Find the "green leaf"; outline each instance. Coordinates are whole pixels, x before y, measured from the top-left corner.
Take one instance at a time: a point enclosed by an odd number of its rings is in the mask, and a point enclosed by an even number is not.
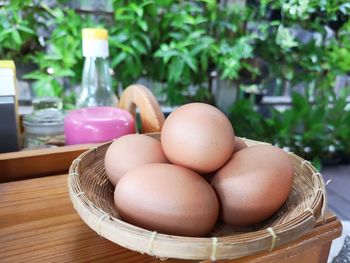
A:
[[[12,38],[16,44],[20,45],[22,44],[22,40],[20,35],[17,30],[13,30],[11,33]]]
[[[309,120],[315,125],[320,125],[320,129],[321,127],[323,130],[325,116],[326,114],[326,110],[324,109],[328,106],[325,105],[325,107],[320,107],[316,109],[312,112],[311,117],[313,119]]]
[[[75,76],[75,72],[70,69],[58,69],[60,70],[55,70],[54,73],[55,76],[60,77],[73,77]]]
[[[123,61],[124,61],[127,56],[127,54],[123,52],[120,53],[113,59],[111,65],[113,66],[111,67],[116,67]]]
[[[141,4],[139,6],[144,9],[147,5],[150,5],[155,3],[155,1],[151,0],[147,1],[143,0]],[[157,4],[159,5],[158,2]]]
[[[123,32],[119,33],[119,34],[115,36],[111,36],[110,38],[110,42],[118,42],[122,43],[129,39],[129,38],[128,34],[127,34]]]
[[[236,79],[238,76],[238,74],[236,70],[233,70],[233,68],[225,68],[223,72],[221,78],[224,79],[228,78],[229,79]]]
[[[296,42],[294,38],[291,34],[288,28],[286,28],[282,25],[281,24],[278,28],[275,42],[284,49],[288,50],[289,49],[298,46],[298,42]]]
[[[131,21],[135,20],[134,16],[132,15],[119,15],[121,16],[116,16],[116,21]]]
[[[11,33],[14,29],[11,27],[12,28],[5,29],[0,31],[0,36],[4,36]]]
[[[34,71],[29,73],[28,73],[22,76],[25,79],[35,79],[37,80],[42,79],[44,74],[40,71]]]
[[[294,69],[291,67],[287,65],[282,65],[281,68],[281,72],[286,79],[291,80],[293,79],[294,75]]]
[[[196,63],[196,60],[192,57],[191,57],[188,52],[188,54],[182,54],[181,56],[187,65],[195,72],[199,71],[198,70]]]
[[[27,33],[32,34],[34,35],[35,33],[33,30],[25,26],[21,25],[19,25],[18,28],[19,30]]]
[[[131,10],[133,10],[137,15],[137,16],[141,17],[143,14],[143,8],[138,6],[136,3],[131,2],[129,6]]]
[[[67,111],[73,110],[76,109],[76,105],[72,103],[68,102],[65,102],[64,105],[64,110]]]
[[[53,60],[54,61],[60,61],[64,59],[63,55],[61,54],[56,53],[54,54],[48,54],[44,56],[44,59],[47,61]],[[60,51],[59,51],[60,53],[62,52]]]
[[[180,78],[183,71],[184,66],[184,62],[181,58],[177,57],[171,61],[171,62],[169,66],[169,80],[172,82],[178,82]]]
[[[200,58],[201,66],[204,72],[205,71],[206,71],[208,67],[208,58],[206,54],[204,53],[202,54],[201,54]]]
[[[40,97],[45,96],[57,96],[60,95],[56,93],[54,87],[52,86],[53,82],[53,80],[50,76],[46,76],[46,77],[37,81],[33,84],[33,88],[35,95]]]
[[[190,51],[191,55],[195,56],[196,55],[204,50],[206,50],[213,42],[213,40],[211,39],[206,39],[206,41],[204,42],[199,43],[193,47],[194,48]]]
[[[55,95],[53,96],[61,97],[63,90],[63,86],[55,79],[51,82],[52,88],[52,90]]]
[[[175,50],[169,50],[165,51],[161,50],[159,50],[155,52],[154,57],[164,58],[163,59],[164,64],[167,64],[170,60],[171,58],[175,56],[175,57],[179,55],[179,52]]]
[[[318,170],[321,170],[322,166],[321,161],[319,157],[316,157],[312,159],[312,163],[314,167]]]
[[[146,34],[139,34],[138,36],[143,39],[144,43],[146,44],[147,48],[151,48],[151,42],[150,37]]]
[[[147,31],[148,27],[147,23],[144,21],[139,21],[138,24],[143,31]]]
[[[296,116],[305,114],[307,112],[309,104],[306,98],[299,93],[295,92],[293,92],[292,95],[292,99],[293,111],[295,115]]]
[[[144,45],[139,41],[137,39],[133,39],[132,41],[131,39],[131,45],[137,50],[139,54],[144,54],[146,53],[146,49]]]

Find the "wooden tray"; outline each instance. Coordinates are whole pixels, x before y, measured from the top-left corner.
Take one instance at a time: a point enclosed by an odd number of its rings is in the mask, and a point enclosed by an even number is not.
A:
[[[96,145],[83,145],[79,146],[66,146],[52,149],[28,151],[15,153],[0,154],[0,262],[120,262],[156,262],[156,258],[123,248],[100,237],[83,222],[73,208],[68,195],[67,174],[69,166],[76,157],[91,147],[96,147]],[[332,213],[327,213],[325,224],[321,224],[321,220],[317,221],[313,230],[296,241],[280,247],[270,252],[265,252],[251,256],[224,262],[280,262],[295,263],[299,262],[316,263],[326,262],[332,240],[341,235],[341,224]],[[128,110],[135,116],[135,108],[139,108],[143,132],[155,132],[160,130],[164,117],[155,99],[148,89],[139,85],[131,85],[121,96],[119,106]],[[171,262],[189,262],[184,260],[167,260]]]
[[[67,181],[67,173],[70,163],[82,152],[86,150],[89,145],[60,147],[56,149],[38,150],[6,154],[0,154],[0,181],[13,181],[0,184],[0,262],[117,262],[154,262],[158,260],[150,256],[131,251],[121,247],[100,237],[85,224],[74,210],[68,196]],[[302,262],[315,263],[327,262],[329,250],[332,240],[341,235],[342,228],[340,222],[332,213],[328,212],[325,225],[318,221],[313,230],[298,240],[283,246],[270,252],[266,252],[255,255],[234,260],[228,260],[223,262],[287,262],[292,263]],[[168,260],[168,262],[191,262],[182,260]],[[52,176],[40,177],[44,175]]]

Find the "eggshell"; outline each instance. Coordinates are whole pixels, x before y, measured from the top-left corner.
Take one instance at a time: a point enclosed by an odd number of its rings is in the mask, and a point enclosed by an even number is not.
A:
[[[235,139],[235,144],[233,154],[234,154],[239,151],[243,149],[248,147],[246,143],[240,138],[236,136]]]
[[[210,105],[202,103],[191,103],[180,107],[170,114],[163,124],[161,136],[161,141],[164,152],[170,162],[193,170],[200,173],[208,173],[214,171],[223,165],[230,157],[233,152],[234,146],[234,132],[231,123],[221,111]]]
[[[105,169],[108,177],[110,181],[113,185],[116,185],[120,178],[126,173],[132,169],[147,163],[163,163],[168,162],[162,150],[160,142],[153,138],[149,136],[140,134],[131,134],[119,138],[114,141],[109,147],[106,152],[105,159]]]
[[[132,224],[152,231],[156,231],[160,233],[184,236],[203,236],[209,233],[213,227],[217,219],[219,210],[217,197],[209,184],[200,176],[192,171],[179,166],[168,164],[147,164],[131,171],[122,177],[116,187],[114,195],[114,199],[117,210],[123,220]]]
[[[293,168],[288,156],[284,151],[276,147],[268,145],[260,145],[246,148],[237,152],[229,162],[217,172],[212,181],[212,185],[218,195],[222,210],[221,215],[224,222],[236,226],[246,226],[258,223],[272,216],[283,204],[286,200],[291,190],[293,181]]]

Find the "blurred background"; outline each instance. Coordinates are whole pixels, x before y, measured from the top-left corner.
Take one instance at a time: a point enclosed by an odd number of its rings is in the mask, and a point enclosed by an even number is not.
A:
[[[209,0],[195,1],[150,0],[130,1],[109,0],[99,1],[65,1],[61,0],[43,1],[0,1],[0,58],[15,60],[17,72],[20,105],[30,105],[33,98],[44,96],[56,96],[63,99],[64,108],[68,110],[74,108],[76,91],[80,84],[83,64],[81,29],[87,27],[99,27],[108,29],[111,70],[114,91],[118,94],[127,86],[133,83],[143,83],[153,90],[166,113],[178,105],[193,101],[202,101],[216,105],[230,117],[237,135],[273,143],[312,161],[318,168],[322,164],[350,163],[350,109],[349,105],[350,63],[350,4],[347,0],[327,1],[301,0],[274,1],[270,0],[224,1]]]

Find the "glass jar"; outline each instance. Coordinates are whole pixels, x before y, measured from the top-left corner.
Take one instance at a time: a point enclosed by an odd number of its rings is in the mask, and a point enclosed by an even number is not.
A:
[[[64,114],[62,111],[62,100],[58,98],[54,97],[42,97],[34,100],[33,103],[34,109],[33,113],[25,115],[23,120],[23,124],[25,129],[24,144],[24,148],[41,148],[51,146],[60,146],[64,145]]]

